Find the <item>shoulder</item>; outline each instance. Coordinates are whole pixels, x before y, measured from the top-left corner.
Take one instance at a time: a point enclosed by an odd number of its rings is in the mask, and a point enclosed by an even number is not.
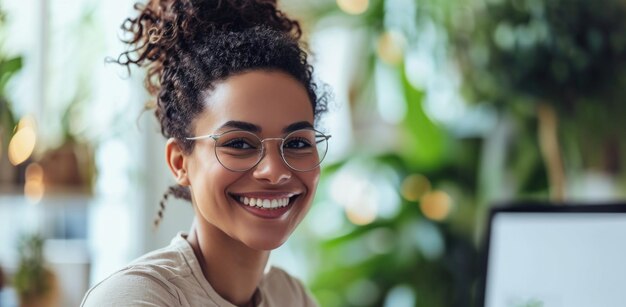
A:
[[[304,286],[301,281],[281,269],[276,267],[272,267],[263,280],[260,286],[260,288],[263,293],[265,303],[269,306],[317,306],[316,302]]]
[[[178,306],[183,305],[184,295],[181,288],[187,288],[192,273],[183,254],[174,241],[169,246],[142,256],[123,269],[116,272],[104,280],[97,284],[86,293],[81,306]]]
[[[136,267],[125,269],[117,272],[90,289],[86,294],[81,305],[82,306],[171,306],[180,305],[178,292],[167,279],[148,268],[141,268]]]

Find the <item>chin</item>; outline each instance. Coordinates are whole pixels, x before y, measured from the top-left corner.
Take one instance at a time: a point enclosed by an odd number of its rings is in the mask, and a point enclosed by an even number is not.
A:
[[[247,246],[253,249],[263,251],[271,251],[283,245],[287,241],[288,237],[278,238],[257,237],[259,238],[248,238],[247,240],[243,240],[243,243]]]

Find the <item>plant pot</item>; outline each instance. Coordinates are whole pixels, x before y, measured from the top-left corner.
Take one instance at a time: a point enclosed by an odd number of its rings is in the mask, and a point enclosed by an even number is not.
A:
[[[95,167],[93,155],[93,151],[88,144],[69,141],[56,149],[47,151],[41,158],[40,163],[44,171],[44,184],[48,187],[56,187],[76,189],[87,192],[91,192],[92,181]]]
[[[45,270],[44,277],[46,279],[46,283],[48,287],[44,293],[40,293],[27,295],[21,295],[19,299],[19,307],[55,307],[59,306],[60,293],[60,289],[57,277],[51,270],[46,268]]]

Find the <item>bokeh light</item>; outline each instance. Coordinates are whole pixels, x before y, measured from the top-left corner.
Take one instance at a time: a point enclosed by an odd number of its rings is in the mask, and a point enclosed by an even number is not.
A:
[[[17,165],[25,161],[29,158],[33,151],[35,147],[36,141],[36,134],[34,128],[27,125],[17,131],[11,140],[9,144],[8,151],[8,156],[9,160],[13,165]]]
[[[404,51],[406,43],[406,40],[402,34],[396,31],[387,31],[380,35],[377,41],[376,51],[380,59],[384,62],[391,65],[396,65],[402,62],[404,55]]]
[[[360,197],[356,198],[350,203],[345,207],[347,217],[350,222],[356,225],[366,225],[372,223],[376,218],[378,214],[378,208],[376,200],[370,197],[369,198],[369,193],[365,193]]]
[[[450,196],[446,193],[442,191],[434,191],[428,193],[421,197],[420,204],[420,208],[425,217],[435,221],[441,221],[445,219],[450,213],[452,208],[452,200]]]
[[[337,4],[340,9],[346,13],[353,15],[358,15],[363,13],[368,9],[369,5],[369,0],[337,0]]]
[[[43,169],[39,163],[32,163],[30,164],[29,164],[25,171],[25,175],[26,181],[43,181],[44,173]]]
[[[18,121],[17,129],[18,131],[26,127],[29,127],[36,131],[36,122],[35,118],[31,115],[27,115],[20,119],[19,123]]]
[[[35,204],[40,202],[43,197],[45,190],[45,188],[43,182],[37,181],[27,181],[24,186],[24,193],[29,202]]]
[[[346,217],[350,223],[357,225],[365,225],[371,223],[379,218],[386,219],[392,219],[397,215],[401,208],[401,200],[397,187],[400,181],[397,172],[389,167],[370,160],[363,160],[355,159],[345,165],[333,176],[329,185],[329,195],[333,203],[341,207],[345,212]]]
[[[406,177],[402,183],[401,188],[401,193],[404,198],[409,201],[418,201],[425,193],[429,192],[431,188],[431,184],[429,180],[424,176],[420,174],[413,174]]]
[[[384,307],[410,307],[415,306],[416,300],[416,296],[410,285],[402,284],[404,285],[396,285],[387,293],[384,304]]]
[[[34,204],[39,202],[43,197],[45,191],[45,187],[43,182],[44,176],[44,172],[42,167],[37,163],[30,163],[26,169],[25,173],[25,177],[26,181],[24,187],[24,193],[29,202]]]

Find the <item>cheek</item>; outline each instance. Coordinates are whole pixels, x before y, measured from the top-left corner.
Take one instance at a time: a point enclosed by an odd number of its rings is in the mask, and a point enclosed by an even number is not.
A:
[[[226,233],[232,234],[228,225],[234,223],[236,214],[234,209],[229,202],[229,196],[225,193],[228,187],[239,178],[238,174],[235,174],[225,169],[217,162],[213,164],[204,165],[197,170],[194,179],[191,183],[191,188],[195,210],[197,215],[204,221],[220,229]]]
[[[238,174],[229,171],[222,167],[215,157],[203,151],[199,151],[193,158],[189,165],[190,183],[194,198],[197,206],[201,208],[219,201],[225,195],[224,191],[228,185],[236,180]]]
[[[320,171],[318,170],[314,170],[314,171],[303,173],[299,176],[302,183],[306,186],[308,193],[307,197],[309,202],[313,202],[312,201],[316,192],[318,182],[319,182],[320,175]]]
[[[315,190],[319,181],[320,176],[320,172],[319,168],[315,170],[310,172],[311,173],[306,175],[307,179],[310,185],[312,185],[313,189],[312,193],[315,193]]]

